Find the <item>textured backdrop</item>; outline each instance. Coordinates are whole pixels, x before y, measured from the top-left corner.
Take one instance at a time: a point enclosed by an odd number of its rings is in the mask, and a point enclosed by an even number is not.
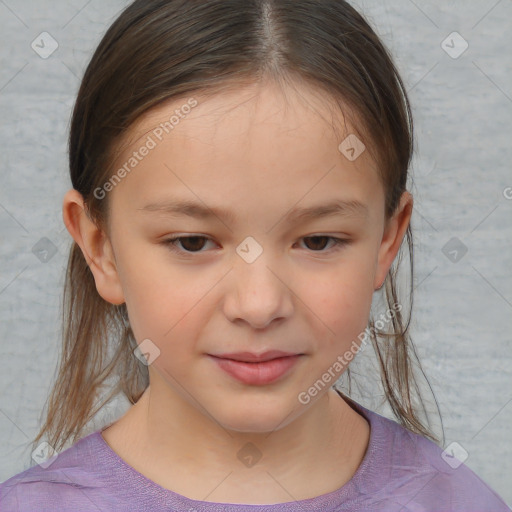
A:
[[[512,0],[436,1],[410,0],[358,1],[353,4],[362,10],[394,55],[409,92],[415,118],[417,150],[412,169],[411,191],[415,198],[413,218],[415,277],[412,335],[442,413],[446,448],[468,457],[466,463],[512,506],[512,142]],[[67,173],[66,142],[70,113],[82,73],[104,31],[127,2],[120,0],[0,0],[0,114],[0,338],[4,356],[0,381],[0,482],[32,465],[29,444],[37,432],[58,359],[63,271],[71,238],[63,226],[61,214],[62,196],[71,185]],[[360,391],[353,396],[362,403],[389,416],[389,410],[381,406],[379,392],[360,358],[353,362],[359,376]],[[90,429],[123,412],[127,405],[121,401],[104,411]]]

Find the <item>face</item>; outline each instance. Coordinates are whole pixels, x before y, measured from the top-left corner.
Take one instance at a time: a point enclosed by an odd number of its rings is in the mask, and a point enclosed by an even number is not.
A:
[[[144,341],[151,358],[160,351],[149,366],[151,391],[213,419],[227,429],[249,432],[266,432],[289,423],[313,407],[344,370],[334,364],[366,328],[374,290],[381,285],[399,246],[408,218],[401,224],[384,223],[384,191],[367,150],[352,162],[338,148],[352,130],[337,135],[331,124],[332,113],[324,98],[305,88],[282,91],[268,84],[205,98],[195,94],[197,104],[183,100],[165,104],[145,115],[132,127],[113,169],[131,169],[115,186],[108,187],[110,241],[115,275],[109,279],[96,278],[99,294],[112,301],[110,290],[117,286],[120,302],[126,302],[132,328],[138,343]],[[258,355],[277,350],[294,355],[264,363],[234,362],[217,356],[246,352]],[[326,215],[305,215],[305,210],[351,201],[363,204],[358,208],[345,207]],[[305,394],[328,369],[335,378],[305,404]],[[179,120],[168,133],[161,127],[177,109]]]

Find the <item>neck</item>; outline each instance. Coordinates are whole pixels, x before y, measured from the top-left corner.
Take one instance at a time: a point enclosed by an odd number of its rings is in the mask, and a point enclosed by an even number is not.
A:
[[[312,498],[338,489],[352,477],[362,460],[368,444],[369,428],[367,421],[355,411],[333,390],[328,391],[295,420],[281,428],[265,433],[241,432],[225,429],[213,419],[182,399],[171,400],[167,386],[152,383],[139,400],[120,420],[103,432],[103,437],[118,454],[135,469],[161,486],[189,498],[204,501],[231,503],[268,504]]]

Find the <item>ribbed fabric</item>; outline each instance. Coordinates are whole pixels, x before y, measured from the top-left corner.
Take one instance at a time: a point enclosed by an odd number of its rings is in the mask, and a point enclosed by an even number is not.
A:
[[[14,476],[0,485],[0,512],[199,512],[335,512],[339,511],[366,512],[430,512],[437,511],[512,512],[503,500],[463,463],[455,469],[442,459],[442,449],[430,440],[409,431],[397,423],[367,409],[356,402],[350,401],[355,409],[367,419],[370,425],[370,437],[367,451],[361,464],[351,480],[338,490],[315,498],[270,505],[225,504],[193,500],[161,487],[132,468],[112,450],[103,438],[99,430],[83,438],[59,454],[51,465],[46,468],[36,465]]]

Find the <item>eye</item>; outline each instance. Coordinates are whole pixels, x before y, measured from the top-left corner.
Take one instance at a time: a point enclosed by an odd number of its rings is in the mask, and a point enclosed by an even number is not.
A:
[[[165,240],[163,244],[169,247],[172,251],[180,253],[190,253],[203,252],[199,250],[204,246],[204,241],[211,241],[208,237],[202,236],[182,236],[180,237],[176,237]],[[183,248],[185,249],[184,251],[177,248],[176,242],[181,243]]]
[[[168,239],[162,242],[174,252],[187,254],[199,253],[204,246],[205,242],[211,241],[210,238],[203,236],[181,236]],[[317,235],[302,238],[306,241],[309,240],[313,241],[313,249],[309,249],[313,252],[317,252],[324,253],[341,249],[344,245],[348,245],[350,242],[349,240],[325,235]],[[330,249],[324,250],[326,243],[330,239],[333,243]],[[179,243],[183,247],[180,250],[177,245]]]
[[[342,239],[335,237],[324,235],[315,235],[313,236],[305,237],[301,240],[312,240],[313,242],[312,246],[317,248],[311,251],[314,252],[329,252],[332,250],[338,250],[342,248],[342,246],[347,245],[351,242],[346,239]],[[325,242],[330,239],[334,242],[330,249],[326,250],[322,250],[322,247],[325,247]]]

